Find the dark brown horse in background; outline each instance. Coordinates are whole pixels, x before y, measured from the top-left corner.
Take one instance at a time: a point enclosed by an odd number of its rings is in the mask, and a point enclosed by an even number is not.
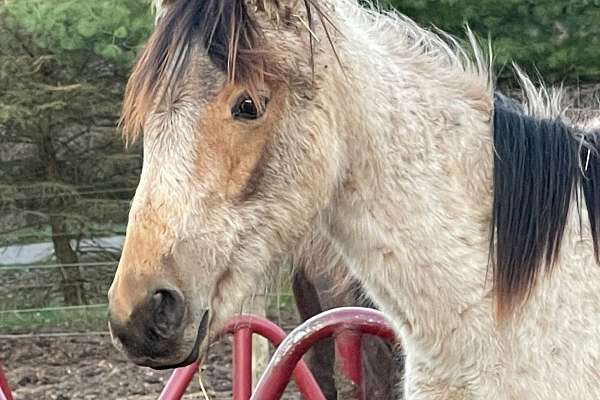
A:
[[[292,260],[293,269],[292,286],[296,303],[300,316],[304,321],[324,311],[338,307],[351,306],[377,308],[364,291],[360,283],[352,277],[342,258],[327,244],[315,242],[309,246],[313,251]],[[400,397],[403,362],[401,349],[395,348],[380,338],[365,336],[362,344],[364,389],[370,400],[385,400]],[[335,344],[331,337],[316,344],[307,354],[306,361],[328,400],[336,399],[341,395],[340,384],[336,379]]]

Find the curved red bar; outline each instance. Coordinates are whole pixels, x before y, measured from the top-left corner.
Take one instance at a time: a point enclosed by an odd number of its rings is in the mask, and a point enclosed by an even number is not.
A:
[[[303,354],[316,342],[324,338],[346,331],[352,331],[379,336],[395,343],[396,338],[389,322],[383,313],[375,310],[351,307],[334,309],[320,314],[310,319],[292,331],[278,348],[256,388],[251,400],[271,400],[280,399],[290,379],[296,364],[300,361]]]

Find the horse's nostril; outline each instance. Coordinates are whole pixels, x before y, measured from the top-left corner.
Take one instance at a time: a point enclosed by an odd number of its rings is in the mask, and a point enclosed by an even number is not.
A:
[[[153,329],[154,333],[164,338],[169,338],[175,335],[181,326],[185,315],[185,305],[183,297],[180,292],[175,290],[162,289],[154,292],[151,297],[150,302],[150,308],[152,313]]]

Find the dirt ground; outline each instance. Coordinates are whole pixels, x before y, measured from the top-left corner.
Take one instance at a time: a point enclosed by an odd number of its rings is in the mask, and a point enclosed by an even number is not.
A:
[[[157,399],[170,375],[173,370],[160,371],[139,367],[131,363],[111,345],[109,334],[83,334],[78,336],[0,338],[0,363],[4,366],[6,374],[16,400],[70,400],[127,399],[137,400]],[[213,346],[209,354],[208,362],[202,369],[202,379],[211,400],[231,399],[231,340],[226,338]],[[204,399],[197,379],[194,379],[184,399]],[[290,400],[298,398],[292,387],[285,399]]]

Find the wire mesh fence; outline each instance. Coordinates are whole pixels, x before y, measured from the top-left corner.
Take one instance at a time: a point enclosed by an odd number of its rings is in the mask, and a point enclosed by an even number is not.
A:
[[[107,294],[117,263],[111,262],[86,262],[75,264],[50,264],[10,265],[0,266],[0,334],[93,330],[106,330]],[[64,293],[70,286],[77,286],[84,294],[80,305],[66,304]],[[81,281],[65,282],[63,278],[66,269],[79,268]]]
[[[105,262],[84,262],[73,264],[41,263],[22,265],[0,265],[0,335],[20,334],[92,331],[107,331],[107,294],[118,264],[115,260]],[[263,304],[266,312],[278,319],[282,310],[291,306],[293,298],[287,283],[287,273],[283,273],[281,279],[262,293],[256,294],[247,299],[244,305],[246,311],[251,310],[259,304]],[[76,305],[66,305],[64,293],[67,288],[76,285],[83,290],[85,303]],[[82,281],[63,283],[64,270],[73,268],[79,269]]]

